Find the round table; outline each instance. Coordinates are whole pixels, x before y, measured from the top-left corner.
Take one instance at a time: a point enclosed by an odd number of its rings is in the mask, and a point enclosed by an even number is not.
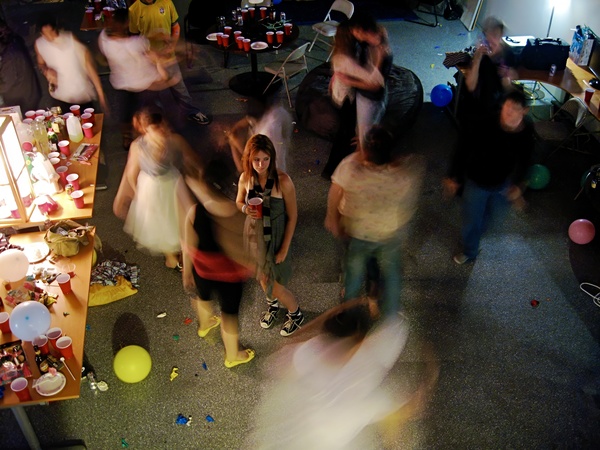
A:
[[[249,96],[262,96],[265,89],[273,77],[273,74],[258,70],[257,54],[268,53],[288,47],[296,41],[299,35],[299,26],[293,25],[290,35],[284,35],[284,42],[280,44],[269,45],[263,49],[252,49],[248,52],[239,49],[232,35],[230,38],[230,44],[226,47],[221,46],[215,41],[210,41],[211,47],[223,52],[225,65],[229,54],[245,55],[250,54],[251,71],[238,74],[231,78],[229,82],[230,89],[242,95]],[[251,39],[251,43],[262,42],[266,42],[266,31],[274,31],[283,30],[283,24],[280,22],[273,23],[267,19],[259,20],[247,20],[243,26],[231,25],[233,32],[239,30],[245,38]],[[208,31],[213,32],[217,31],[216,25]],[[278,88],[280,84],[274,84],[274,89]]]

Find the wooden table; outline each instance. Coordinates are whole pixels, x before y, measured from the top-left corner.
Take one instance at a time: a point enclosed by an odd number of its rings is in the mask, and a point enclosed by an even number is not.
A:
[[[68,173],[75,173],[79,175],[79,182],[81,190],[84,192],[84,208],[79,209],[75,207],[74,203],[69,197],[65,191],[50,196],[59,204],[58,210],[47,215],[49,220],[56,221],[71,219],[75,220],[88,219],[92,217],[95,195],[95,188],[99,159],[104,114],[95,114],[95,118],[96,122],[93,128],[94,134],[93,138],[85,138],[79,143],[70,142],[70,151],[72,156],[75,152],[81,143],[97,144],[99,147],[90,160],[88,164],[70,159],[62,160],[61,165],[67,165],[69,169]],[[29,221],[19,224],[13,224],[10,220],[4,220],[0,221],[0,225],[7,226],[12,226],[16,228],[25,228],[44,225],[46,216],[40,212],[35,206]]]
[[[580,98],[585,104],[584,97],[585,89],[590,86],[586,82],[594,77],[593,73],[587,71],[584,67],[577,66],[569,57],[566,68],[562,71],[557,71],[554,76],[550,76],[548,71],[532,70],[520,67],[517,70],[519,80],[530,80],[549,84],[559,88],[571,95],[571,96]],[[600,101],[600,91],[596,89],[590,102],[586,104],[590,112],[600,121],[600,115],[599,107]]]
[[[210,46],[224,53],[224,61],[226,61],[230,53],[250,56],[251,70],[234,76],[230,79],[229,84],[230,89],[242,95],[251,96],[262,96],[263,92],[273,77],[273,74],[258,70],[257,55],[263,53],[268,53],[288,47],[296,41],[299,35],[299,27],[293,24],[291,35],[284,35],[284,42],[280,44],[269,45],[267,48],[258,50],[252,49],[248,52],[238,49],[234,36],[230,36],[230,43],[228,47],[219,46],[216,41],[209,41]],[[259,21],[247,21],[243,27],[232,26],[233,31],[240,30],[245,38],[251,39],[251,43],[262,41],[266,43],[266,32],[271,30],[266,28],[259,19]],[[207,31],[211,32],[216,32],[218,27],[214,26]],[[283,31],[283,27],[277,29]],[[277,38],[273,36],[274,40]]]
[[[533,70],[522,67],[516,68],[518,80],[539,82],[549,84],[559,88],[570,95],[581,99],[586,105],[589,111],[600,121],[600,90],[595,91],[590,102],[586,103],[584,99],[585,89],[590,86],[586,83],[595,76],[583,67],[577,66],[569,57],[565,69],[561,71],[557,71],[554,76],[549,76],[549,71],[543,70]],[[469,66],[457,66],[458,73],[457,84],[457,89],[455,95],[456,100],[460,98],[460,90],[463,89],[464,77],[469,70]],[[459,106],[459,101],[451,102],[452,107],[451,112],[456,120]]]
[[[38,378],[40,374],[35,362],[34,352],[31,342],[24,342],[23,347],[27,357],[27,362],[34,376],[30,379],[28,388],[31,394],[32,401],[20,402],[7,384],[4,394],[4,398],[0,401],[0,408],[8,408],[12,409],[31,448],[40,448],[37,440],[23,407],[55,401],[78,398],[80,394],[80,376],[82,367],[87,316],[94,239],[93,232],[89,234],[89,245],[81,247],[78,254],[69,258],[76,265],[75,276],[71,279],[72,293],[66,296],[61,292],[55,280],[51,285],[47,286],[38,281],[38,286],[44,286],[47,292],[58,294],[57,302],[49,308],[51,316],[51,327],[59,327],[63,330],[63,334],[73,338],[73,345],[74,357],[66,361],[75,378],[74,380],[65,367],[61,371],[66,378],[66,384],[63,390],[54,396],[42,396],[32,387],[33,381]],[[36,232],[12,235],[10,239],[10,243],[25,247],[29,244],[43,242],[44,232]],[[0,342],[4,343],[18,340],[13,334],[0,334]],[[3,284],[0,288],[0,297],[6,299],[6,290]],[[53,267],[47,259],[35,265],[41,265],[45,267]],[[5,310],[10,313],[13,308],[4,302]]]

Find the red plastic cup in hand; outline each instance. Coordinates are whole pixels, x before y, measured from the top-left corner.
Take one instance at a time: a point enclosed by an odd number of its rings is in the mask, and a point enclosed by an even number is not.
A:
[[[263,200],[258,197],[254,197],[250,199],[249,198],[248,203],[249,207],[257,211],[257,218],[262,218],[262,206]]]

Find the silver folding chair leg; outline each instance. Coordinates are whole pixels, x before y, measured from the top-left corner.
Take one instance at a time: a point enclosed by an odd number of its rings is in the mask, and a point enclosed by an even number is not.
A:
[[[277,74],[273,76],[273,77],[269,83],[264,90],[262,94],[263,95],[265,95],[271,85],[276,81],[278,81],[275,79],[279,79],[278,74]]]
[[[311,51],[316,41],[319,36],[319,33],[317,32],[315,32],[315,36],[308,50],[308,52],[312,52]]]

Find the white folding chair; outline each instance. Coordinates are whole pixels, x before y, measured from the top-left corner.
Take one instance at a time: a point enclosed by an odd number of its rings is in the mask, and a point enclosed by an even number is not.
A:
[[[264,96],[273,83],[279,80],[283,80],[285,86],[290,108],[293,108],[288,84],[287,80],[292,77],[303,71],[308,72],[308,68],[305,55],[309,43],[307,42],[293,51],[282,61],[277,61],[265,65],[264,70],[275,75],[273,77],[263,92]]]
[[[354,11],[354,7],[353,3],[347,0],[335,0],[329,10],[323,21],[313,25],[312,28],[315,32],[315,36],[308,50],[310,52],[317,40],[326,44],[331,50],[326,61],[330,61],[329,60],[333,51],[333,44],[326,40],[321,38],[321,36],[328,38],[334,38],[336,33],[339,22],[332,19],[331,14],[334,11],[338,12],[346,16],[348,19],[352,17]]]

